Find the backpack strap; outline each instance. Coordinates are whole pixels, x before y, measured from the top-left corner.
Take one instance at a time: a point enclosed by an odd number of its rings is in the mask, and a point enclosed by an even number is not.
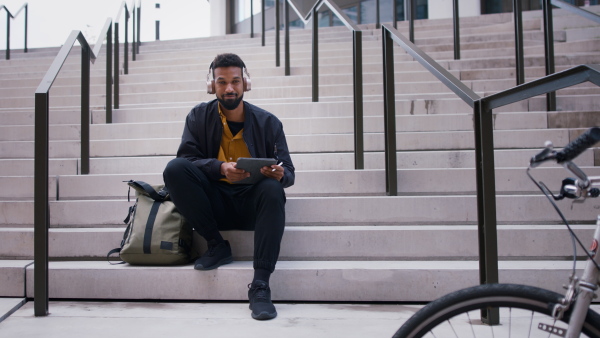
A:
[[[137,190],[139,191],[143,191],[149,196],[156,201],[160,201],[161,202],[165,200],[167,196],[168,192],[167,193],[166,189],[162,189],[160,192],[156,192],[156,190],[150,185],[145,182],[141,181],[135,181],[131,180],[126,182],[131,186],[133,187]]]

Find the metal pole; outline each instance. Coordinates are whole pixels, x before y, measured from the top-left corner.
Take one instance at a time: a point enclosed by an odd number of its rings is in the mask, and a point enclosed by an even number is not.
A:
[[[290,35],[289,26],[290,22],[289,17],[289,5],[288,0],[284,0],[284,5],[285,27],[285,76],[289,76],[291,72],[290,71],[290,38],[289,33]]]
[[[312,102],[319,102],[319,83],[318,46],[318,23],[317,12],[316,7],[313,7],[312,16],[313,31],[312,38]]]
[[[89,153],[90,147],[89,143],[90,125],[90,49],[89,46],[87,46],[82,48],[81,69],[81,174],[85,175],[89,174]]]
[[[28,6],[26,3],[25,7],[25,11],[24,30],[25,30],[24,35],[24,53],[27,53],[28,51],[28,46],[27,48],[28,42]]]
[[[276,40],[275,38],[276,60],[276,67],[280,67],[280,25],[279,0],[275,0],[275,32]]]
[[[35,93],[35,129],[34,186],[34,296],[34,312],[35,316],[48,316],[49,295],[48,288],[48,245],[49,213],[48,191],[49,157],[49,93]]]
[[[362,31],[353,30],[353,54],[354,102],[354,131],[355,153],[355,169],[364,169],[364,138],[363,115],[363,86],[362,55]]]
[[[376,29],[380,29],[381,28],[380,19],[380,0],[376,0]],[[333,12],[332,15],[333,17]]]
[[[479,100],[474,103],[474,118],[476,169],[477,197],[478,223],[480,284],[498,283],[498,263],[496,209],[494,165],[493,124],[493,118],[492,111],[486,107],[483,101]],[[482,310],[482,321],[490,326],[499,324],[498,308]]]
[[[119,109],[119,47],[120,49],[119,42],[119,23],[115,21],[114,26],[114,71],[113,85],[114,87],[114,109]]]
[[[396,30],[397,28],[397,23],[398,19],[397,12],[397,0],[392,0],[393,6],[392,5],[393,15],[393,26]]]
[[[254,22],[253,5],[253,0],[250,0],[250,5],[251,9],[250,14],[250,21],[251,29],[250,38],[253,38],[254,36]]]
[[[409,19],[409,39],[413,44],[414,42],[414,15],[415,17],[414,5],[413,0],[405,0],[407,4],[407,12]]]
[[[125,16],[125,29],[124,36],[125,34],[124,53],[124,74],[128,74],[128,67],[129,51],[128,36],[129,16],[129,12],[126,7]]]
[[[134,7],[132,11],[133,15],[132,22],[132,30],[133,34],[132,39],[132,61],[136,61],[136,28],[137,30],[136,23],[136,13],[135,0],[134,3]]]
[[[521,0],[513,0],[513,10],[515,26],[515,46],[516,68],[516,84],[517,86],[525,82],[524,69],[524,55],[523,34],[522,15],[522,11]]]
[[[458,0],[453,0],[453,15],[454,37],[454,59],[456,60],[460,60],[460,29],[459,27],[460,25],[459,20],[460,22],[459,15],[459,4]]]
[[[137,48],[136,46],[135,51],[138,55],[140,52],[140,45],[142,44],[140,41],[140,30],[141,26],[140,22],[142,21],[142,4],[140,1],[140,5],[138,7],[138,37]]]
[[[546,75],[554,74],[555,70],[554,63],[553,30],[553,26],[552,9],[551,0],[543,0],[544,34],[545,32],[545,48],[546,70]],[[556,111],[556,92],[550,92],[546,94],[547,111]]]
[[[10,15],[8,11],[9,10],[6,10],[7,14],[7,28],[6,47],[6,60],[10,60]]]
[[[265,46],[265,0],[262,0],[261,3],[261,7],[262,25],[262,31],[261,29],[262,35],[261,33],[262,46]]]
[[[385,152],[386,188],[386,192],[388,196],[397,196],[397,178],[396,139],[395,116],[395,99],[394,60],[393,41],[388,30],[382,27],[383,61],[383,74],[384,114]]]
[[[106,123],[112,123],[112,56],[113,58],[112,51],[112,25],[110,25],[106,37],[107,41],[106,52],[107,59],[106,60]]]

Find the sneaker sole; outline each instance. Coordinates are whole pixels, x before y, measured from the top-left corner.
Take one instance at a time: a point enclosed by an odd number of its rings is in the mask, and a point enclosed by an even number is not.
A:
[[[204,267],[193,266],[195,270],[201,270],[203,271],[215,269],[222,265],[228,264],[234,261],[232,257],[228,257],[219,261],[215,264],[206,268]]]
[[[260,320],[267,320],[275,318],[277,316],[277,312],[272,313],[264,312],[259,313],[261,314],[255,315],[253,312],[251,315],[253,319]]]

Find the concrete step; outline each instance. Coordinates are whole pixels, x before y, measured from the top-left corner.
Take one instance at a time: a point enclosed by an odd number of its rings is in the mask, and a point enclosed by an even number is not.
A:
[[[276,301],[344,301],[348,302],[371,301],[429,301],[456,290],[479,284],[478,261],[451,262],[441,261],[278,261],[276,273],[271,277],[272,298]],[[235,262],[210,271],[202,272],[194,270],[191,265],[171,267],[151,267],[120,265],[111,265],[106,262],[50,262],[49,298],[78,299],[100,299],[211,300],[247,300],[247,290],[246,281],[252,280],[252,263],[247,261]],[[534,285],[558,292],[570,273],[572,266],[571,261],[500,261],[499,266],[500,279],[504,282]],[[28,266],[26,272],[27,297],[34,297],[33,266]],[[583,268],[584,262],[578,262],[578,273]],[[399,286],[398,281],[410,281]]]
[[[474,150],[450,150],[446,151],[397,151],[397,165],[399,169],[461,168],[473,168],[475,161]],[[101,158],[90,158],[90,174],[138,174],[162,172],[166,165],[174,156],[177,148],[172,148],[172,156],[119,157]],[[291,157],[296,170],[349,170],[354,169],[354,153],[292,153]],[[510,167],[521,167],[527,164],[529,159],[539,151],[539,146],[533,149],[495,150],[495,164],[497,168]],[[28,176],[33,175],[34,164],[32,159],[0,159],[0,176]],[[50,175],[75,175],[79,173],[79,158],[51,158],[49,162],[50,168]],[[385,161],[383,152],[365,152],[365,169],[383,169]],[[578,158],[577,163],[582,166],[596,166],[594,151],[588,150]]]
[[[440,260],[478,260],[477,225],[423,226],[367,225],[341,226],[288,226],[283,236],[280,259],[285,261],[332,260],[348,261],[357,260],[417,260],[421,261]],[[562,260],[572,256],[573,250],[566,227],[562,225],[498,225],[498,254],[501,260],[522,260],[526,259],[553,260]],[[106,259],[107,254],[112,248],[119,247],[125,228],[121,226],[112,228],[55,228],[49,230],[49,255],[54,259],[68,260],[78,259],[97,260]],[[34,249],[34,228],[4,228],[0,229],[0,256],[4,259],[13,259],[24,260],[33,259]],[[231,243],[233,256],[236,261],[253,260],[253,232],[243,231],[224,231],[223,236]],[[582,239],[591,238],[595,229],[595,224],[591,225],[573,225],[574,232]],[[206,249],[206,242],[195,234],[195,252],[203,253]],[[436,243],[435,250],[422,243]],[[580,257],[585,255],[579,250]],[[114,261],[119,256],[112,256]]]
[[[296,184],[286,189],[287,196],[328,196],[351,195],[385,195],[385,170],[334,170],[296,171]],[[146,174],[79,175],[49,176],[49,199],[57,200],[124,198],[127,194],[123,182],[133,179],[159,184],[163,182],[161,172]],[[400,195],[419,195],[430,194],[434,195],[453,194],[476,194],[475,171],[471,168],[445,168],[443,169],[401,169],[397,171],[398,183],[397,187]],[[498,194],[535,194],[540,193],[525,174],[525,168],[496,168],[496,190]],[[33,176],[1,176],[0,181],[0,200],[33,200],[34,186]],[[559,191],[562,177],[568,175],[562,168],[541,168],[535,172],[536,178],[545,182],[554,191]],[[581,167],[591,176],[600,176],[600,167]],[[443,181],[433,179],[436,177],[446,177]]]
[[[119,139],[117,134],[90,141],[90,157],[153,156],[165,156],[172,155],[177,149],[181,142],[181,131],[173,130],[172,133],[144,135],[147,138],[123,138]],[[470,131],[454,131],[450,132],[408,132],[396,133],[397,149],[402,151],[447,150],[459,150],[474,149],[474,133]],[[527,149],[539,147],[543,140],[552,140],[555,147],[564,147],[570,142],[569,129],[544,129],[542,130],[499,130],[494,133],[495,137],[494,149]],[[354,152],[354,136],[350,134],[327,133],[329,134],[287,135],[286,137],[289,148],[293,149],[293,153],[315,153]],[[34,158],[35,141],[0,141],[0,158]],[[62,158],[79,157],[81,153],[80,141],[50,141],[49,156]],[[372,132],[364,134],[364,149],[368,152],[384,151],[384,134]],[[572,130],[578,135],[585,130]]]
[[[159,114],[171,110],[180,117],[177,121],[167,122],[150,122],[99,124],[90,124],[90,139],[95,140],[118,139],[138,139],[156,136],[179,137],[183,129],[186,114],[184,108],[174,107],[167,108],[155,108],[151,110]],[[583,128],[594,124],[589,122],[591,118],[595,117],[595,112],[529,112],[525,113],[505,113],[495,114],[495,130],[545,129],[550,125],[548,120],[583,121],[580,125],[568,123],[569,128]],[[354,120],[352,116],[329,117],[307,116],[312,105],[303,103],[305,117],[280,117],[285,129],[286,135],[335,134],[354,133]],[[396,131],[401,132],[472,131],[472,114],[447,114],[431,115],[396,115]],[[0,129],[0,141],[34,141],[34,125],[2,125]],[[49,128],[50,140],[80,140],[80,124],[52,124]],[[363,126],[365,133],[383,132],[383,116],[363,116]],[[140,120],[149,113],[151,109],[129,109],[126,114],[140,113]],[[292,115],[289,107],[277,105],[267,108],[281,114],[281,108],[285,109],[285,115]],[[374,106],[382,104],[368,103],[368,113],[373,114]],[[349,110],[353,109],[351,103],[337,104],[346,106]],[[327,104],[320,104],[321,108]],[[566,124],[562,122],[561,127]]]
[[[430,224],[434,225],[447,224],[474,224],[477,220],[476,196],[468,195],[445,195],[443,196],[345,196],[323,197],[288,197],[286,207],[286,222],[290,225],[335,225],[384,224],[411,225]],[[120,200],[96,200],[50,201],[50,223],[52,227],[78,228],[83,227],[114,227],[117,223],[121,225],[128,208],[134,201]],[[557,222],[559,218],[545,196],[499,195],[497,199],[497,221],[502,224],[514,224],[524,222],[543,224]],[[13,227],[33,224],[33,201],[0,201],[0,208],[3,214],[0,225]],[[590,200],[584,205],[572,205],[571,200],[559,203],[566,218],[574,223],[595,221],[600,201]]]

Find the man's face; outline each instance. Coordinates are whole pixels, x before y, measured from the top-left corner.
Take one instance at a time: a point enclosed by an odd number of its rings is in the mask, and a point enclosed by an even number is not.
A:
[[[242,69],[238,67],[232,66],[230,67],[219,67],[214,69],[215,86],[215,90],[218,101],[219,101],[224,109],[229,110],[233,110],[238,107],[243,98],[243,80]]]

